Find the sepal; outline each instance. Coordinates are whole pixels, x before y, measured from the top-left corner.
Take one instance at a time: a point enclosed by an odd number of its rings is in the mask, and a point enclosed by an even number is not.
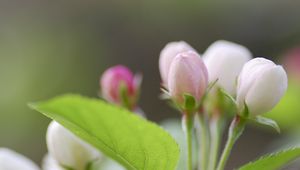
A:
[[[277,122],[271,119],[261,116],[255,116],[257,117],[250,119],[259,124],[260,124],[272,127],[274,129],[279,133],[280,133],[280,128],[277,123]]]
[[[184,104],[183,109],[188,111],[189,112],[194,112],[194,110],[196,110],[198,108],[197,105],[195,98],[191,95],[189,94],[185,94],[183,95],[184,97]]]

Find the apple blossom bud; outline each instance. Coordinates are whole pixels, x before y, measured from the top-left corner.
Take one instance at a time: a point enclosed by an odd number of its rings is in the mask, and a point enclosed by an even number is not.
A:
[[[90,163],[100,158],[100,153],[93,147],[84,141],[56,122],[52,121],[49,126],[47,132],[46,140],[48,149],[50,156],[56,160],[62,167],[67,167],[73,169],[80,170],[84,170],[88,165]]]
[[[0,170],[39,170],[38,166],[33,163],[32,161],[20,154],[6,148],[0,148]]]
[[[283,63],[286,69],[287,69],[287,73],[292,79],[297,81],[299,84],[300,80],[300,47],[296,47],[296,48],[291,49],[284,55],[284,59]]]
[[[238,79],[237,96],[237,103],[241,112],[243,110],[246,104],[248,108],[249,113],[255,115],[265,113],[269,111],[279,102],[281,98],[284,94],[287,88],[287,76],[285,70],[280,66],[275,64],[271,61],[263,58],[255,58],[246,63],[242,70],[240,75]]]
[[[217,79],[216,86],[222,88],[229,94],[235,96],[236,94],[236,80],[239,74],[242,69],[244,64],[252,58],[252,56],[249,50],[243,46],[230,42],[223,40],[219,40],[210,45],[209,47],[203,55],[203,59],[207,67],[209,76],[209,83],[215,82]]]
[[[138,76],[134,76],[132,72],[126,67],[121,65],[117,65],[106,70],[103,74],[100,81],[102,96],[105,99],[110,102],[120,105],[124,106],[129,109],[131,110],[135,108],[137,101],[139,91],[139,87],[141,82],[141,76],[137,75]]]
[[[165,86],[167,86],[168,75],[170,67],[170,65],[172,61],[176,56],[179,53],[187,51],[194,50],[190,45],[183,41],[179,41],[177,42],[171,42],[166,45],[162,50],[160,54],[159,61],[159,68],[162,80],[162,84]]]
[[[208,75],[206,67],[203,62],[200,56],[196,52],[192,51],[186,51],[188,52],[179,53],[174,59],[171,64],[168,79],[168,88],[170,95],[177,103],[182,104],[184,101],[184,97],[183,99],[184,94],[188,94],[195,98],[196,103],[199,103],[203,95],[205,94],[208,83]]]

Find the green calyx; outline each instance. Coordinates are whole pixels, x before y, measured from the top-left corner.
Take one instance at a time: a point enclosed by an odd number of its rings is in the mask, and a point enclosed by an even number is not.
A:
[[[188,94],[184,94],[183,97],[184,95],[184,102],[182,107],[184,111],[185,109],[186,111],[187,112],[192,113],[190,112],[195,112],[198,108],[199,107],[195,99],[192,95]]]
[[[121,104],[121,105],[129,110],[133,110],[135,106],[138,99],[138,97],[135,93],[134,95],[129,94],[128,88],[126,84],[123,82],[122,81],[119,87],[119,93]]]

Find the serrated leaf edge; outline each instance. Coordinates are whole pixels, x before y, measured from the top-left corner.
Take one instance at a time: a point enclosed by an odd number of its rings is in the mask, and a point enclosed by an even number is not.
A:
[[[241,170],[240,169],[245,167],[248,166],[255,164],[257,162],[266,158],[273,157],[277,155],[285,152],[292,151],[298,149],[300,149],[300,147],[293,147],[289,148],[276,152],[264,155],[257,159],[253,161],[251,161],[244,165],[243,164],[241,168],[240,166],[237,170]],[[293,160],[292,158],[289,162]]]

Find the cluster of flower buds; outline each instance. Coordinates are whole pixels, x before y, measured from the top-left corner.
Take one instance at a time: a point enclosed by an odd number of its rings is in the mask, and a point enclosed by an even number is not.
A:
[[[194,124],[193,117],[197,115],[199,122],[196,127],[201,137],[199,142],[200,150],[199,160],[200,169],[204,169],[215,170],[215,166],[219,170],[223,170],[230,151],[235,141],[242,133],[248,119],[257,120],[258,123],[270,125],[271,120],[266,120],[268,119],[256,116],[270,111],[277,104],[284,94],[287,88],[287,76],[285,70],[280,66],[275,64],[271,61],[263,58],[258,58],[252,59],[252,54],[248,49],[238,44],[222,40],[213,43],[204,53],[202,57],[189,45],[184,41],[168,43],[160,53],[159,66],[163,88],[163,92],[168,95],[183,114],[182,121],[183,129],[186,135],[188,155],[187,168],[189,170],[193,169],[192,141]],[[229,116],[220,112],[228,112],[226,107],[228,98],[236,113],[229,128],[228,140],[221,157],[217,167],[218,150],[223,129],[223,125]],[[273,127],[278,130],[277,124],[273,122]],[[206,149],[209,148],[210,152]]]
[[[109,102],[122,106],[130,110],[136,110],[137,108],[137,103],[139,96],[141,80],[142,78],[140,74],[133,75],[133,73],[126,67],[121,65],[117,65],[106,70],[103,74],[100,80],[101,92],[102,97]]]
[[[214,42],[203,54],[204,63],[198,53],[189,45],[185,42],[174,42],[167,44],[160,54],[159,65],[163,85],[166,89],[173,100],[178,104],[184,103],[185,95],[187,94],[193,97],[198,105],[207,91],[207,87],[209,83],[214,83],[214,88],[219,87],[234,98],[236,97],[236,102],[241,112],[247,106],[249,112],[255,115],[270,111],[280,100],[287,88],[287,77],[284,69],[280,66],[276,65],[270,60],[260,58],[252,59],[252,55],[248,49],[240,45],[227,41],[222,40]]]
[[[271,61],[263,58],[257,58],[251,59],[252,55],[248,49],[240,45],[222,40],[214,43],[208,48],[202,56],[192,47],[184,41],[172,42],[166,45],[160,54],[159,63],[159,67],[162,81],[162,85],[166,93],[184,114],[183,119],[186,124],[187,139],[191,138],[193,125],[193,114],[202,109],[203,104],[205,97],[211,88],[214,91],[220,89],[224,90],[224,95],[228,95],[237,109],[237,117],[242,116],[246,117],[251,116],[256,116],[268,112],[277,104],[284,94],[287,88],[287,76],[283,67],[275,64]],[[43,170],[60,170],[67,169],[86,170],[93,162],[101,160],[102,156],[100,152],[55,121],[52,121],[48,127],[46,139],[49,152],[44,160]],[[133,111],[139,110],[137,103],[140,91],[141,77],[139,74],[135,75],[125,66],[118,65],[110,68],[104,72],[100,80],[101,92],[102,97],[109,102],[116,104]],[[28,170],[38,170],[39,168],[34,163],[23,156],[7,149],[0,148],[0,170],[15,170],[19,169]],[[191,146],[188,153],[191,154]],[[241,119],[233,119],[236,121]],[[193,167],[189,166],[189,170]]]

